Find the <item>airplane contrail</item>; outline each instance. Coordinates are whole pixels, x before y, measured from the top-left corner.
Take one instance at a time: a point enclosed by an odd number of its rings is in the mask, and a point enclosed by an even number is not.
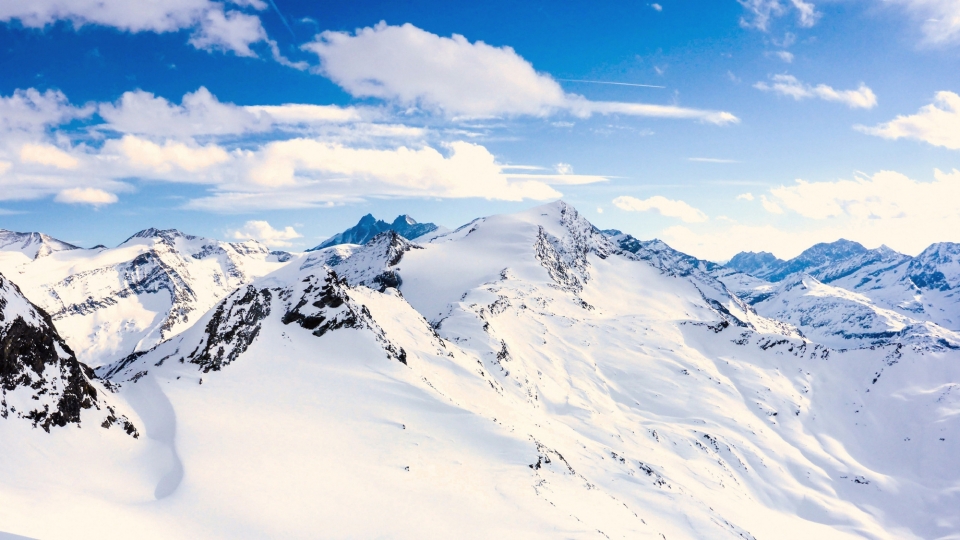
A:
[[[662,89],[666,88],[665,86],[631,83],[616,82],[604,81],[586,80],[564,79],[555,79],[559,81],[572,82],[615,85],[637,87],[658,88]]]
[[[296,38],[294,31],[280,11],[274,0],[268,0],[271,5],[283,23],[288,29],[293,37]]]

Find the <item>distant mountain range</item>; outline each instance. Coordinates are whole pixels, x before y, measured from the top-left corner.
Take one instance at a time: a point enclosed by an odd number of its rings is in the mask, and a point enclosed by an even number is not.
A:
[[[391,223],[376,219],[372,214],[367,214],[354,226],[326,240],[317,246],[306,251],[314,251],[335,245],[348,244],[365,244],[379,234],[389,231],[393,231],[410,240],[415,239],[438,230],[438,226],[432,223],[419,223],[407,215],[400,215]]]

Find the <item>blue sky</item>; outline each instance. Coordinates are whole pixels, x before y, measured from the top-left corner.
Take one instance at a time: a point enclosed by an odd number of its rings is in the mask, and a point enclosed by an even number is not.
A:
[[[518,210],[562,197],[602,228],[618,228],[642,238],[660,237],[681,251],[720,261],[741,250],[767,250],[787,258],[816,242],[844,237],[913,254],[935,241],[960,241],[960,3],[953,0],[746,0],[631,2],[488,2],[465,5],[435,2],[325,3],[273,0],[132,2],[128,0],[10,0],[0,10],[0,228],[38,230],[81,245],[116,244],[138,230],[154,225],[227,240],[251,237],[288,250],[310,247],[369,213],[388,220],[400,213],[454,227],[477,216]]]

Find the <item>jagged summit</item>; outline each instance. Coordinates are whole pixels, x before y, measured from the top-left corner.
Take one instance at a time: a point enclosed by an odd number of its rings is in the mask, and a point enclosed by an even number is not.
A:
[[[0,228],[0,251],[18,251],[31,259],[37,259],[55,252],[80,249],[79,247],[54,238],[42,233],[34,232],[21,233]]]
[[[771,282],[778,282],[797,272],[805,272],[825,283],[829,283],[868,268],[872,270],[895,266],[910,258],[885,246],[874,249],[868,249],[858,242],[841,239],[834,242],[817,244],[809,248],[793,259],[783,261],[768,253],[741,252],[736,255],[725,265],[729,268],[734,269]]]
[[[758,277],[774,273],[786,263],[769,252],[739,252],[725,264],[728,268]]]
[[[326,240],[319,245],[306,251],[314,251],[340,244],[354,244],[363,245],[379,234],[391,230],[408,239],[412,240],[438,230],[438,226],[432,223],[419,223],[408,215],[400,215],[391,223],[376,219],[372,214],[367,214],[361,218],[356,225]]]
[[[187,240],[196,240],[198,237],[186,234],[176,229],[159,229],[151,227],[138,232],[122,242],[118,245],[124,245],[136,239],[159,239],[163,241],[171,242],[178,238],[183,238]]]

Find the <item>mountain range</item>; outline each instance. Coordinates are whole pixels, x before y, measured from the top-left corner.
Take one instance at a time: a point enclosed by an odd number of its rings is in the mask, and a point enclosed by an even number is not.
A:
[[[936,244],[915,258],[850,242],[817,245],[792,261],[742,253],[725,266],[686,255],[661,242],[598,229],[568,204],[557,202],[519,213],[480,218],[454,230],[413,237],[391,227],[374,233],[372,215],[331,243],[305,253],[277,253],[255,243],[229,244],[168,231],[145,230],[116,248],[50,250],[44,257],[12,250],[0,257],[0,342],[22,344],[2,351],[4,397],[17,395],[17,412],[46,410],[0,420],[0,531],[40,538],[66,538],[91,529],[102,538],[318,538],[950,538],[960,533],[960,342],[952,323],[960,313],[952,295],[960,276],[954,244]],[[126,332],[114,319],[137,310],[154,315],[147,325],[134,316],[121,346],[96,348],[94,337]],[[44,519],[55,504],[57,519]]]

